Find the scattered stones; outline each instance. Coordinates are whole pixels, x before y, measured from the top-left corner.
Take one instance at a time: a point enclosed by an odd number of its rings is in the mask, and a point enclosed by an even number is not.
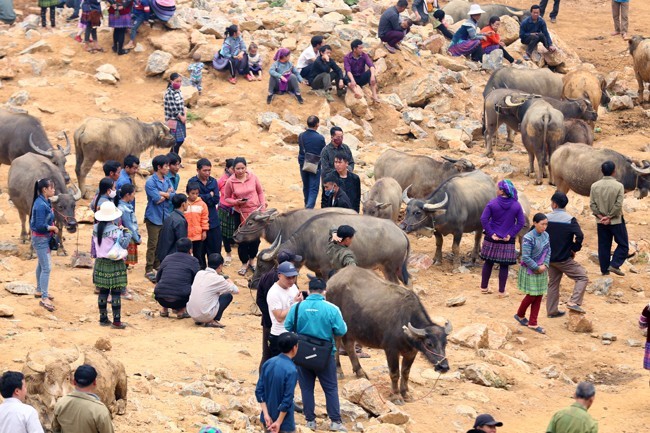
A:
[[[424,110],[421,108],[410,108],[402,112],[402,117],[405,123],[409,124],[414,122],[418,124],[424,120]]]
[[[369,418],[368,413],[363,409],[359,406],[351,402],[344,398],[340,398],[340,412],[342,417],[344,421],[349,422],[354,422],[359,419],[363,419],[365,420]]]
[[[8,104],[16,106],[21,106],[25,104],[29,99],[29,93],[25,90],[20,90],[12,94],[8,101]]]
[[[439,82],[437,76],[433,74],[429,74],[421,80],[417,81],[411,85],[406,87],[402,96],[407,105],[413,107],[424,107],[435,96],[440,94],[443,90],[442,86]]]
[[[463,416],[473,419],[478,415],[477,411],[472,407],[467,405],[457,405],[455,409],[455,412],[460,415]]]
[[[612,341],[612,342],[617,340],[617,336],[615,334],[611,333],[605,333],[601,335],[601,339],[603,340]]]
[[[0,307],[0,317],[13,317],[14,313],[14,311],[13,307],[6,305],[1,304]]]
[[[439,149],[448,149],[451,147],[457,146],[457,143],[461,142],[467,145],[471,142],[472,137],[468,134],[462,129],[450,128],[434,132],[434,138],[436,145]]]
[[[452,333],[449,337],[449,341],[464,347],[473,348],[489,348],[488,326],[484,324],[476,323],[464,327]]]
[[[169,66],[173,56],[169,53],[161,50],[156,50],[148,57],[147,64],[145,70],[146,76],[153,76],[158,75],[163,73]]]
[[[298,144],[298,135],[305,130],[301,127],[292,125],[278,118],[276,119],[272,119],[269,128],[269,133],[276,135],[283,141],[286,143]]]
[[[585,314],[578,313],[571,310],[569,310],[567,326],[567,329],[572,332],[581,333],[591,333],[593,330],[593,324],[591,320],[587,318]]]
[[[112,348],[112,344],[109,338],[105,337],[101,337],[96,340],[94,347],[99,350],[104,351],[110,351]]]
[[[117,80],[120,80],[120,75],[117,69],[111,64],[106,63],[100,66],[95,70],[97,71],[95,72],[108,74],[112,76]]]
[[[455,307],[464,305],[466,302],[466,298],[463,296],[458,296],[453,298],[447,299],[446,304],[447,307]]]
[[[397,110],[400,111],[406,107],[398,95],[394,93],[390,93],[392,94],[384,94],[380,95],[380,99],[381,101],[390,105]]]
[[[503,67],[503,50],[499,49],[496,49],[491,52],[482,56],[482,68],[486,70],[495,71]]]
[[[610,111],[614,111],[630,109],[634,109],[634,103],[632,99],[629,95],[624,95],[622,96],[612,96],[610,102],[608,106]]]
[[[408,263],[407,263],[409,267],[413,267],[424,270],[429,269],[433,264],[433,260],[428,254],[422,254],[414,253],[409,256]]]
[[[357,404],[374,416],[378,416],[388,412],[389,409],[376,388],[370,381],[364,378],[353,380],[345,384],[342,394],[344,397],[353,403]]]
[[[8,241],[0,241],[0,256],[14,256],[18,255],[19,251],[18,246],[16,243]]]
[[[149,40],[154,47],[159,50],[163,50],[175,57],[179,58],[187,56],[190,51],[190,41],[186,33],[181,31],[170,31],[162,33],[158,36],[150,37]]]
[[[389,405],[393,407],[391,407],[389,412],[383,414],[378,417],[379,421],[386,424],[399,425],[403,425],[409,422],[410,418],[408,414],[400,410],[393,405]]]
[[[197,381],[184,385],[181,391],[180,390],[180,395],[184,396],[188,396],[192,395],[197,396],[210,397],[210,392],[206,386],[202,381]]]
[[[358,98],[355,95],[353,91],[347,91],[345,97],[345,104],[352,112],[356,116],[364,118],[371,121],[368,117],[370,113],[368,105],[365,96]]]
[[[495,369],[485,363],[475,363],[477,364],[472,364],[466,367],[463,373],[466,379],[472,382],[483,386],[506,389],[509,385],[514,384],[514,380],[500,373]]]
[[[199,406],[200,404],[201,409],[209,414],[215,415],[219,415],[221,413],[222,409],[220,405],[209,398],[200,398]]]
[[[599,278],[596,280],[588,287],[587,292],[592,293],[598,296],[607,296],[609,293],[613,284],[613,279],[610,277],[605,277],[603,278]]]
[[[30,283],[19,281],[15,281],[13,282],[5,283],[5,290],[13,294],[20,295],[34,295],[36,292],[36,287]]]
[[[96,79],[100,82],[114,85],[117,84],[117,80],[113,75],[106,73],[103,72],[99,72],[94,75],[95,79]]]
[[[417,123],[413,122],[411,122],[409,126],[409,132],[417,139],[423,139],[428,137],[428,133],[421,128]]]
[[[455,72],[459,72],[464,71],[468,69],[468,67],[463,58],[453,57],[448,56],[440,54],[436,54],[434,57],[439,65],[445,68]]]
[[[628,339],[626,342],[629,347],[642,347],[643,345],[641,341],[636,340],[632,339]]]
[[[0,61],[0,79],[12,79],[15,77],[16,73],[8,59],[3,59],[1,60]]]

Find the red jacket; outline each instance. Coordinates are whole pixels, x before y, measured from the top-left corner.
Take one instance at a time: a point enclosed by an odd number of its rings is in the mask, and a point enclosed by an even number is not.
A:
[[[486,35],[486,39],[481,41],[482,49],[492,45],[500,45],[500,35],[489,25],[480,30],[482,34]]]

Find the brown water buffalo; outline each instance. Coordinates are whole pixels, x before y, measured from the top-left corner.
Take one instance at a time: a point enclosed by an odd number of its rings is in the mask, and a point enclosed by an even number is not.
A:
[[[36,153],[47,157],[60,171],[66,183],[71,179],[65,169],[66,157],[70,154],[71,146],[67,136],[64,131],[66,142],[66,147],[57,146],[56,148],[52,146],[42,125],[39,119],[28,114],[22,113],[15,113],[4,110],[0,110],[0,164],[10,165],[13,160],[27,153]]]
[[[127,117],[116,119],[109,119],[89,118],[74,132],[74,137],[76,156],[76,165],[75,170],[80,190],[85,193],[85,178],[96,161],[104,162],[108,160],[122,161],[129,154],[137,156],[150,147],[170,149],[175,141],[168,127],[161,122],[145,123],[133,118]]]
[[[484,99],[492,90],[502,88],[514,90],[519,90],[528,93],[554,98],[560,100],[562,95],[563,81],[563,75],[554,73],[548,69],[527,69],[503,68],[494,72],[486,84],[483,93]]]
[[[571,142],[572,143],[583,143],[589,145],[593,145],[594,137],[593,128],[585,121],[578,119],[565,119],[564,123],[565,133],[563,143]]]
[[[589,196],[592,184],[602,178],[601,166],[604,161],[613,161],[616,167],[614,177],[623,184],[626,192],[634,191],[634,196],[639,199],[647,196],[650,188],[650,161],[635,162],[623,155],[610,149],[598,149],[579,143],[568,143],[559,147],[551,158],[552,173],[558,190],[565,193],[571,190],[583,196]]]
[[[426,156],[411,155],[392,149],[388,149],[382,153],[376,161],[374,169],[374,175],[377,180],[386,177],[391,177],[397,181],[403,190],[410,186],[409,191],[412,197],[423,198],[427,196],[440,185],[443,181],[456,174],[475,170],[474,166],[470,161],[463,158],[456,160],[444,157],[444,161],[438,161]]]
[[[21,224],[21,238],[24,243],[29,237],[29,233],[26,229],[26,219],[30,215],[33,199],[35,181],[48,177],[54,182],[56,195],[50,199],[53,204],[56,225],[59,229],[59,234],[61,242],[60,254],[67,254],[63,245],[62,227],[66,228],[68,232],[73,233],[77,231],[77,223],[75,217],[76,201],[81,198],[80,190],[74,191],[74,188],[68,188],[60,171],[48,158],[31,153],[27,153],[12,162],[8,177],[9,193],[12,202],[18,211]]]
[[[450,369],[445,351],[448,335],[452,330],[451,322],[441,317],[430,317],[418,297],[413,291],[382,279],[375,272],[355,266],[348,266],[337,272],[327,283],[327,300],[338,306],[347,325],[347,332],[341,340],[349,356],[356,377],[368,377],[360,364],[354,349],[356,341],[366,347],[383,349],[386,355],[392,386],[391,400],[397,404],[412,400],[409,390],[409,372],[418,352],[422,353],[428,362],[434,366],[435,371],[446,372]],[[340,378],[343,375],[337,351],[337,366]],[[401,375],[400,381],[400,355],[402,356]]]
[[[563,77],[563,82],[562,97],[566,99],[571,99],[587,97],[591,102],[595,109],[600,105],[607,106],[610,100],[606,90],[606,82],[603,76],[598,76],[587,70],[576,70],[570,72]]]
[[[638,84],[639,101],[644,102],[644,83],[650,83],[650,38],[645,38],[636,34],[629,41],[629,51],[633,58],[633,62],[635,74]]]
[[[530,15],[530,11],[526,9],[522,9],[506,5],[496,4],[481,4],[481,8],[487,13],[482,14],[478,22],[479,29],[488,25],[490,16],[496,16],[500,17],[505,15],[510,16],[521,21]],[[476,1],[460,0],[453,0],[443,7],[445,14],[453,18],[454,22],[463,21],[469,18],[467,14],[472,3]]]
[[[536,157],[538,165],[535,184],[540,185],[542,182],[542,177],[546,177],[546,165],[548,161],[550,171],[550,158],[554,151],[562,144],[564,137],[564,117],[562,113],[543,100],[533,102],[526,112],[522,120],[521,127],[522,141],[529,155],[529,175],[534,172],[534,162]],[[552,174],[549,179],[550,184],[554,184]]]
[[[496,196],[496,187],[490,176],[479,170],[471,172],[458,174],[448,179],[425,199],[409,199],[408,191],[404,191],[403,198],[407,206],[405,218],[400,227],[408,233],[414,232],[424,229],[434,230],[436,241],[435,263],[442,264],[442,254],[443,236],[453,234],[453,244],[452,248],[454,267],[459,267],[461,263],[459,245],[463,234],[474,232],[475,240],[472,255],[472,263],[478,259],[479,248],[482,235],[482,226],[480,218],[485,207],[490,200]]]
[[[377,180],[365,197],[362,198],[363,214],[380,218],[389,219],[397,223],[399,215],[401,202],[402,189],[399,183],[394,179],[390,177],[385,177]]]

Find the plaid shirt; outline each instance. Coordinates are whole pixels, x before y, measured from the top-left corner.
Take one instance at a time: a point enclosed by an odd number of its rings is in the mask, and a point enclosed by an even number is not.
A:
[[[164,96],[164,106],[165,120],[173,119],[177,119],[178,115],[183,114],[185,110],[184,109],[184,101],[180,90],[174,90],[170,85],[167,90]]]

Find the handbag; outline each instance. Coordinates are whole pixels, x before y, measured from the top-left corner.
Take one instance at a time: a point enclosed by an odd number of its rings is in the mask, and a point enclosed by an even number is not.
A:
[[[333,345],[331,341],[297,333],[298,313],[300,303],[297,303],[294,313],[294,322],[293,331],[298,335],[298,348],[297,353],[293,360],[295,364],[304,368],[317,372],[324,370],[332,354]]]
[[[127,257],[128,253],[127,249],[125,249],[118,243],[120,242],[115,242],[114,244],[108,252],[106,258],[110,260],[118,261],[119,260],[123,260]]]
[[[306,152],[302,143],[302,133],[299,136],[299,143],[300,147],[303,151],[305,156],[302,168],[302,171],[314,174],[318,172],[321,156],[316,154]]]
[[[213,61],[213,67],[217,70],[223,70],[227,67],[229,63],[229,59],[225,57],[222,57],[221,52],[218,53],[218,54],[214,56]]]
[[[173,119],[169,119],[166,121],[166,125],[171,131],[175,131],[177,129],[178,121],[179,120]]]
[[[52,235],[49,240],[49,249],[52,251],[57,251],[60,243],[58,238],[56,235]]]

